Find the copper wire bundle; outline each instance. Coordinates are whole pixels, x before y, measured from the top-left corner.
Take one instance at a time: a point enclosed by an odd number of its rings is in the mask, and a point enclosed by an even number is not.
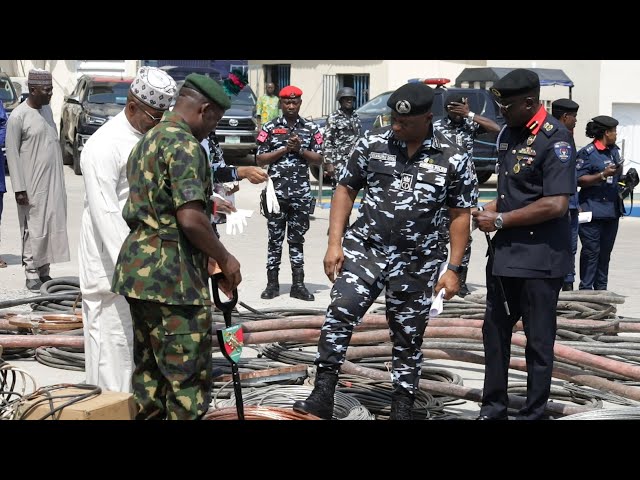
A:
[[[289,409],[277,407],[254,406],[244,405],[244,416],[245,420],[320,420],[320,418],[310,414],[302,414]],[[228,407],[219,409],[211,410],[204,415],[203,420],[238,420],[237,412],[235,407]]]

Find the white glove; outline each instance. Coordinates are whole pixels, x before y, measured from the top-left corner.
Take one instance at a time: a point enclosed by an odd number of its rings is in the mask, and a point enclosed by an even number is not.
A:
[[[269,178],[267,184],[266,197],[267,209],[269,213],[273,213],[280,214],[280,208],[273,184],[272,178]]]
[[[254,211],[250,210],[246,210],[240,209],[235,212],[226,215],[226,233],[229,235],[235,235],[238,233],[243,233],[244,228],[247,224],[246,218],[251,217]]]

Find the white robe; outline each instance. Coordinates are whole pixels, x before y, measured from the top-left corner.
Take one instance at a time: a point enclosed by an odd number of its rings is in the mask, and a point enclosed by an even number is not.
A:
[[[14,192],[27,191],[29,207],[17,209],[27,217],[19,219],[22,226],[25,219],[29,233],[30,250],[33,257],[33,266],[38,267],[49,264],[70,261],[69,247],[67,233],[67,199],[62,156],[55,124],[50,106],[46,104],[39,109],[32,108],[25,100],[12,112],[7,123],[6,142],[6,153],[10,174],[12,188]]]
[[[82,217],[79,247],[79,274],[83,303],[86,382],[110,391],[132,392],[131,379],[133,368],[133,328],[130,310],[125,298],[110,291],[113,272],[121,246],[130,231],[121,213],[129,192],[126,170],[128,155],[143,134],[133,128],[122,111],[97,130],[90,138],[82,151],[80,161],[85,187],[84,211]]]

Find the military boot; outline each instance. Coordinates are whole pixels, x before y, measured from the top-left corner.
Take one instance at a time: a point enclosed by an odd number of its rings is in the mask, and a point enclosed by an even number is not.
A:
[[[313,391],[305,401],[296,401],[293,406],[293,410],[300,413],[311,414],[323,419],[328,420],[332,419],[334,404],[334,396],[336,387],[338,380],[338,376],[337,372],[328,369],[318,368]]]
[[[290,292],[290,296],[294,298],[300,299],[306,301],[314,301],[315,299],[314,295],[310,293],[307,289],[304,284],[304,272],[303,268],[297,267],[292,269],[292,286]]]
[[[459,284],[460,288],[458,293],[458,297],[459,296],[463,298],[469,294],[471,293],[466,283],[467,275],[467,269],[465,268],[459,275]]]
[[[402,388],[397,388],[392,394],[391,412],[389,419],[392,420],[413,420],[413,405],[415,397],[406,390]]]
[[[271,269],[267,271],[268,282],[265,290],[261,294],[261,299],[272,299],[275,297],[279,296],[279,282],[278,278],[279,274],[279,269]]]

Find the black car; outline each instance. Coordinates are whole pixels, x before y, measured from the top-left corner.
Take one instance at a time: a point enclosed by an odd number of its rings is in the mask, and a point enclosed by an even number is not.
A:
[[[490,91],[482,89],[436,87],[434,91],[435,95],[432,109],[434,122],[446,116],[444,101],[447,93],[458,93],[467,97],[470,110],[485,117],[492,119],[501,126],[505,123]],[[479,135],[474,141],[473,160],[475,164],[479,182],[483,183],[487,181],[495,171],[495,167],[497,160],[497,150],[495,144],[497,133],[493,132]],[[382,93],[360,107],[356,111],[360,117],[363,131],[374,128],[374,123],[387,121],[391,111],[386,102],[394,90]],[[310,167],[313,175],[317,180],[319,174],[319,167]],[[321,127],[325,125],[327,119],[318,119],[313,121]]]
[[[236,95],[231,96],[231,107],[225,111],[224,115],[218,123],[216,130],[216,135],[220,144],[225,154],[232,154],[240,156],[245,156],[256,151],[256,140],[258,132],[256,120],[256,108],[257,98],[250,86],[247,85]]]
[[[118,77],[83,75],[79,79],[72,93],[64,98],[60,121],[60,144],[64,164],[72,164],[75,173],[81,176],[80,161],[80,153],[85,143],[94,132],[109,119],[121,112],[126,104],[128,91],[133,80],[133,77]]]

